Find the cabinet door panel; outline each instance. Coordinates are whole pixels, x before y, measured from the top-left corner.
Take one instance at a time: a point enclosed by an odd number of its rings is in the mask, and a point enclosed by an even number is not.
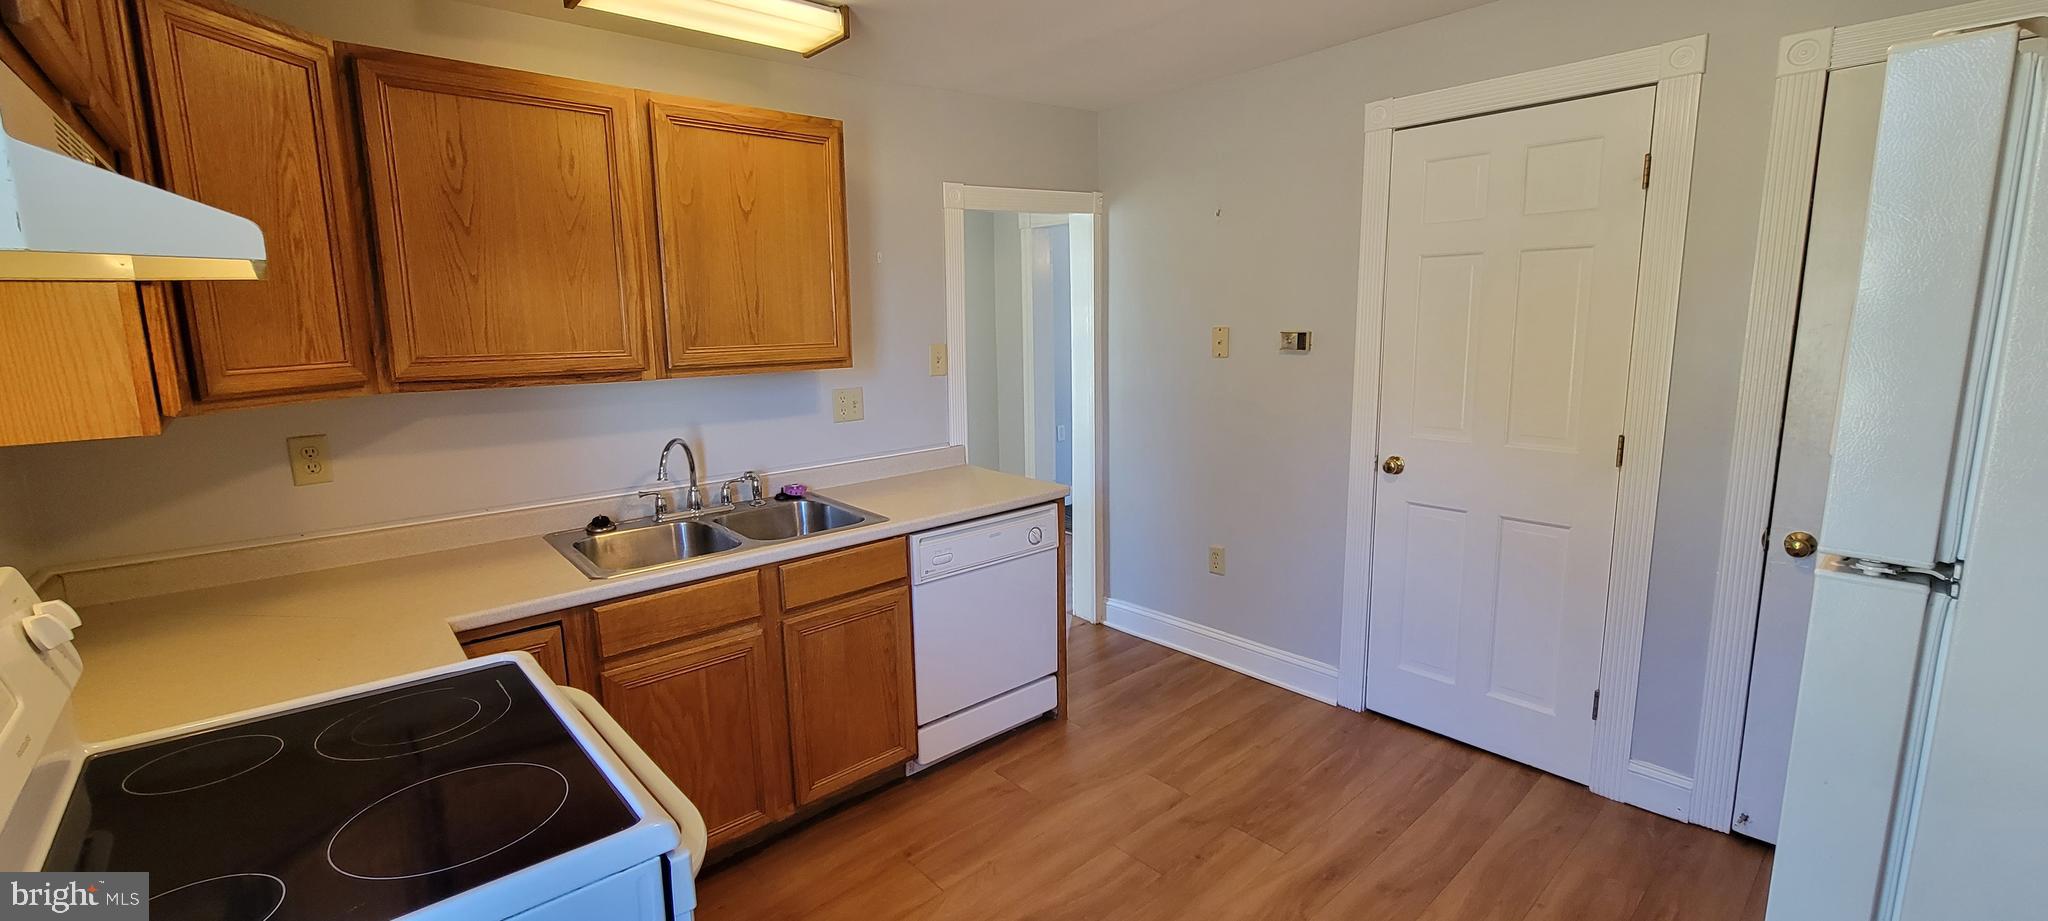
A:
[[[648,368],[646,311],[652,254],[643,121],[631,91],[392,52],[363,50],[356,60],[393,378],[399,382],[519,380],[584,376],[639,377]]]
[[[544,672],[558,685],[571,686],[568,662],[568,647],[563,624],[549,624],[489,638],[464,642],[463,647],[466,657],[475,658],[504,652],[525,651],[535,658]]]
[[[0,0],[0,17],[49,80],[75,106],[96,131],[117,148],[129,150],[137,141],[134,118],[134,76],[122,19],[124,14],[120,0]]]
[[[266,279],[255,282],[197,283],[180,286],[197,395],[203,401],[296,393],[365,390],[372,376],[367,302],[368,273],[359,206],[342,129],[332,47],[323,42],[231,17],[189,0],[145,0],[141,5],[165,181],[169,189],[249,218],[264,230],[268,260]]]
[[[788,680],[791,745],[798,803],[812,803],[915,755],[915,720],[909,592],[899,588],[865,595],[787,618],[783,624],[784,653]]]
[[[601,698],[605,707],[693,802],[704,816],[713,848],[789,815],[792,810],[780,670],[771,656],[765,634],[755,625],[713,636],[644,662],[607,668],[601,675]]]
[[[669,371],[681,374],[851,365],[841,129],[838,121],[691,100],[657,99],[652,106],[656,188]]]
[[[152,385],[136,285],[96,282],[30,282],[0,281],[0,445],[33,444],[158,434],[161,430]]]

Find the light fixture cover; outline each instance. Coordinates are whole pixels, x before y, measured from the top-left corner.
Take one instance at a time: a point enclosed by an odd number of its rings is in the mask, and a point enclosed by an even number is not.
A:
[[[846,38],[849,26],[845,8],[803,0],[564,0],[570,8],[595,10],[722,36],[800,53],[808,57]]]

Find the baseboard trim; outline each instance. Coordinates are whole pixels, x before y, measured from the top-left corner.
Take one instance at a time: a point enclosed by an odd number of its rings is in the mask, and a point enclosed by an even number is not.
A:
[[[1105,600],[1105,624],[1120,631],[1205,660],[1333,706],[1337,700],[1338,673],[1336,667],[1155,610],[1116,599]]]
[[[1693,784],[1693,779],[1660,766],[1639,760],[1632,759],[1628,762],[1621,801],[1669,818],[1683,822],[1687,820]]]

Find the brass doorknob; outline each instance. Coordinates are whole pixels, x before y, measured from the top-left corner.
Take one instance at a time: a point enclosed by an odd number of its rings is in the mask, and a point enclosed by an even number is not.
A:
[[[1789,555],[1796,558],[1802,558],[1810,556],[1818,549],[1817,539],[1811,534],[1803,531],[1795,531],[1788,534],[1783,542],[1784,551]]]
[[[1405,469],[1405,462],[1402,457],[1395,455],[1386,457],[1380,468],[1389,475],[1400,475]]]

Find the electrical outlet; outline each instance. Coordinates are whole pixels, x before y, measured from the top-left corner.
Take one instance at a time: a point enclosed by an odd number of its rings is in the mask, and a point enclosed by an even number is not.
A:
[[[833,395],[835,422],[841,423],[859,421],[864,418],[863,393],[861,388],[843,388],[833,390]]]
[[[1219,358],[1227,358],[1229,354],[1229,326],[1214,326],[1212,330],[1212,357]]]
[[[930,351],[930,365],[929,370],[930,376],[946,376],[948,372],[948,363],[947,346],[941,343],[932,345]]]
[[[287,449],[293,483],[296,487],[333,482],[333,474],[326,435],[307,435],[287,438]]]
[[[1208,568],[1210,573],[1221,576],[1225,574],[1225,548],[1219,545],[1209,547]]]

